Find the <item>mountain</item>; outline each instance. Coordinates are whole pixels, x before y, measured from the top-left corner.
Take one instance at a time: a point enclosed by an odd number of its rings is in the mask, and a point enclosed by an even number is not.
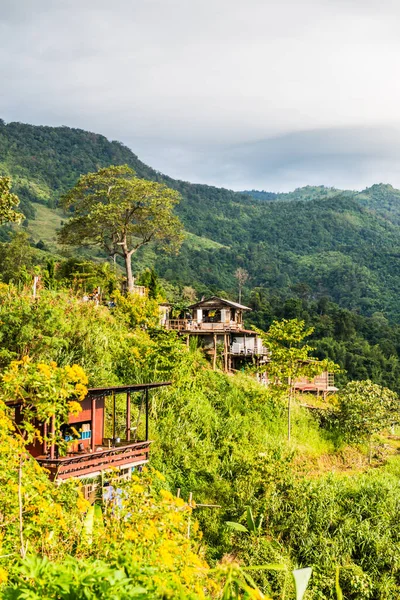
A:
[[[107,140],[104,136],[68,127],[41,127],[0,121],[0,174],[10,174],[28,220],[28,229],[36,243],[42,238],[51,246],[54,242],[54,232],[64,216],[56,207],[60,195],[75,183],[79,175],[112,164],[129,164],[139,176],[163,182],[181,193],[183,199],[177,210],[189,234],[178,257],[159,255],[151,248],[146,248],[135,257],[135,267],[137,271],[151,265],[165,278],[176,284],[195,286],[200,293],[221,292],[236,293],[235,271],[239,265],[249,272],[248,288],[265,288],[270,294],[285,297],[302,292],[311,300],[327,296],[342,306],[369,315],[381,311],[400,322],[400,308],[397,300],[400,289],[400,191],[383,184],[375,185],[360,192],[315,186],[308,186],[286,194],[252,191],[244,193],[175,180],[142,163],[132,151],[119,142]]]

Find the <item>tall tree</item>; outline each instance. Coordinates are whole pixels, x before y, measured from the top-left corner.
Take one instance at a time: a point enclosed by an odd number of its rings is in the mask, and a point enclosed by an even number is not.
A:
[[[8,177],[4,177],[0,176],[0,225],[9,222],[14,222],[19,223],[23,219],[23,215],[15,210],[19,204],[19,199],[16,194],[11,193],[11,179]]]
[[[265,347],[270,351],[270,357],[268,363],[260,368],[268,373],[268,377],[273,385],[275,384],[286,393],[288,405],[287,422],[287,436],[289,442],[291,437],[291,408],[295,391],[295,383],[297,379],[304,377],[313,377],[327,370],[333,371],[337,370],[337,366],[327,359],[319,360],[312,357],[313,348],[305,342],[305,339],[313,333],[313,328],[306,328],[304,321],[296,319],[288,320],[284,319],[280,321],[274,321],[267,333],[253,327],[259,334]]]
[[[245,284],[249,278],[249,274],[248,273],[244,268],[240,267],[239,266],[235,272],[235,278],[236,278],[238,282],[239,294],[239,303],[241,303],[242,291],[242,289]]]
[[[61,229],[58,236],[61,243],[78,246],[89,245],[98,245],[112,256],[118,255],[124,258],[129,292],[133,289],[134,282],[131,261],[132,255],[141,247],[153,241],[165,252],[177,252],[183,240],[183,227],[179,219],[173,212],[174,206],[180,202],[180,194],[162,184],[137,178],[134,171],[126,165],[104,168],[80,177],[77,184],[62,199],[62,203],[65,208],[73,210],[73,216]]]
[[[391,426],[398,423],[400,418],[400,411],[399,398],[396,393],[387,388],[378,385],[368,380],[363,381],[351,381],[341,390],[338,396],[339,404],[338,418],[339,422],[349,441],[358,443],[366,440],[369,444],[369,460],[371,463],[372,453],[372,440],[374,435]]]

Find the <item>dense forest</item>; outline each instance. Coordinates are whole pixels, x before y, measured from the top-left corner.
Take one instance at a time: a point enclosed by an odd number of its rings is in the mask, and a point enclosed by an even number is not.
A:
[[[182,194],[182,201],[176,209],[189,235],[178,257],[165,257],[146,250],[137,254],[136,270],[153,266],[162,277],[177,285],[192,285],[199,293],[220,292],[236,295],[235,269],[240,266],[248,271],[247,291],[259,286],[285,297],[292,296],[295,286],[308,285],[314,300],[326,296],[340,306],[369,316],[382,311],[392,322],[400,319],[397,297],[399,286],[399,246],[400,192],[387,185],[376,185],[361,192],[342,191],[322,187],[305,187],[289,194],[242,193],[174,180],[146,166],[127,148],[117,142],[109,142],[104,136],[65,127],[57,128],[0,122],[0,174],[11,175],[25,215],[34,224],[35,206],[44,223],[39,232],[32,226],[33,237],[36,243],[41,241],[39,235],[52,237],[53,217],[36,203],[55,208],[61,194],[75,183],[79,175],[112,164],[128,164],[142,177],[165,183]]]
[[[25,238],[19,233],[12,243],[0,248],[2,258],[0,268],[3,281],[25,281],[26,273],[36,265],[46,266],[53,255],[58,265],[57,279],[70,281],[87,277],[89,286],[95,281],[102,285],[101,269],[87,262],[86,258],[95,257],[106,266],[107,257],[94,248],[76,260],[55,243],[56,230],[66,217],[60,209],[54,209],[63,193],[76,182],[79,175],[110,164],[128,164],[142,177],[165,183],[180,192],[182,199],[176,210],[186,228],[186,239],[177,256],[162,254],[147,246],[133,256],[134,272],[139,279],[153,267],[161,279],[167,299],[183,309],[186,304],[181,292],[189,286],[200,296],[214,293],[237,298],[236,268],[242,267],[248,274],[242,294],[243,300],[253,311],[247,318],[248,322],[266,329],[274,318],[302,318],[315,327],[313,339],[317,356],[333,359],[342,369],[338,382],[367,377],[398,390],[400,356],[399,329],[400,316],[397,298],[400,287],[399,247],[400,192],[387,185],[376,185],[362,192],[341,191],[331,188],[309,186],[284,195],[250,191],[245,195],[227,190],[173,180],[144,165],[129,149],[117,142],[110,142],[103,136],[65,127],[52,128],[0,122],[0,173],[13,175],[14,188],[21,200],[21,207],[27,218],[24,224]],[[0,231],[3,240],[10,240],[10,227],[4,226]]]

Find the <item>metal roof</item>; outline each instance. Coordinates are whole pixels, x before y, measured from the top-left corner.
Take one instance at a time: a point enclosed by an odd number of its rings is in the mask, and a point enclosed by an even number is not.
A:
[[[222,298],[216,296],[212,296],[208,298],[207,298],[196,303],[187,308],[192,309],[200,307],[208,303],[213,301],[227,305],[233,308],[241,309],[244,310],[251,311],[252,309],[248,307],[232,301]]]
[[[118,386],[95,388],[88,388],[88,392],[86,398],[91,397],[107,396],[107,395],[130,392],[134,393],[142,391],[171,385],[170,381],[166,382],[157,382],[142,384],[135,384]]]
[[[156,388],[161,387],[169,386],[172,382],[158,382],[143,384],[136,384],[117,386],[108,387],[92,388],[88,388],[88,392],[85,398],[97,398],[107,396],[112,394],[125,393],[129,392],[133,393]],[[23,404],[23,400],[16,400],[12,401],[5,401],[6,406],[19,406]]]

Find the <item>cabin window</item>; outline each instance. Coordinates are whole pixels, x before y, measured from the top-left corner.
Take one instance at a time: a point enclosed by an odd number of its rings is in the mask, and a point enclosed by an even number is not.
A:
[[[205,311],[203,319],[203,322],[210,323],[214,323],[221,322],[221,310],[217,309],[219,310],[209,310]]]

